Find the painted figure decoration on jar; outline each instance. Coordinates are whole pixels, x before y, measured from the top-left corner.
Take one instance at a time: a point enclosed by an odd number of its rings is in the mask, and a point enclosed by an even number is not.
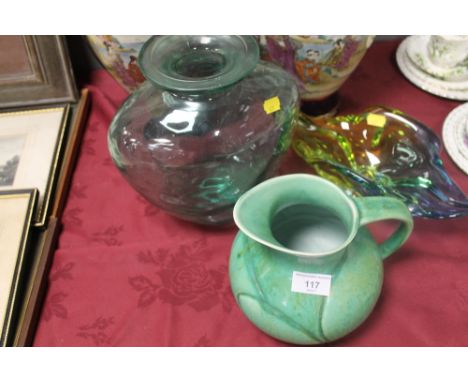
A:
[[[336,92],[358,65],[373,40],[373,36],[343,35],[285,35],[281,36],[260,36],[259,40],[262,48],[262,57],[281,66],[294,76],[300,90],[302,102],[302,110],[311,115],[317,115],[332,114],[336,112],[338,101]]]

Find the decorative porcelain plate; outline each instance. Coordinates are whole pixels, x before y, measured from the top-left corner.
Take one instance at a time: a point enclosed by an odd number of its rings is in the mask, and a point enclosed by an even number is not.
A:
[[[129,36],[121,35],[88,35],[87,40],[101,63],[121,85],[129,92],[136,90],[145,79],[140,70],[137,64],[137,58],[142,45],[152,36],[140,35],[133,35]]]
[[[415,64],[409,55],[408,48],[412,41],[419,36],[411,36],[402,41],[397,50],[396,57],[397,64],[400,69],[406,78],[415,85],[428,92],[435,95],[450,99],[459,100],[468,100],[468,81],[445,81],[432,76]]]
[[[454,109],[447,117],[444,122],[443,129],[443,141],[448,153],[457,165],[468,175],[468,103],[466,103]]]

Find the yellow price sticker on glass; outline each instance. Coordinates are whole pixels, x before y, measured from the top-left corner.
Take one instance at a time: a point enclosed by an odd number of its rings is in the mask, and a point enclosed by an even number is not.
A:
[[[273,97],[264,101],[263,105],[264,111],[267,113],[265,114],[270,114],[275,112],[281,109],[281,107],[280,100],[278,96],[274,96],[276,97]]]
[[[369,113],[367,116],[366,120],[368,124],[369,125],[377,127],[384,127],[386,123],[386,117],[382,115],[375,114]]]

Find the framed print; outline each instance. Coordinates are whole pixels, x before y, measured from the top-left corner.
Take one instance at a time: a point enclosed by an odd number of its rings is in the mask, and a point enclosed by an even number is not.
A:
[[[34,231],[29,252],[30,265],[28,267],[28,273],[25,277],[25,289],[22,300],[22,305],[18,315],[15,339],[13,345],[23,347],[32,345],[47,287],[47,280],[60,229],[60,219],[62,215],[79,149],[87,118],[89,106],[89,89],[82,89],[79,104],[71,107],[70,114],[71,121],[64,140],[59,174],[57,176],[57,181],[51,202],[51,206],[46,229]]]
[[[31,222],[33,218],[33,213],[37,197],[37,190],[19,190],[13,191],[0,192],[0,246],[1,246],[0,257],[0,346],[7,346],[11,344],[14,333],[15,320],[18,308],[20,304],[21,284],[24,273],[27,249],[29,241]]]
[[[30,188],[37,188],[39,192],[38,205],[34,219],[35,226],[43,226],[45,223],[56,176],[60,151],[63,139],[69,109],[68,105],[60,107],[4,113],[0,113],[0,191]]]
[[[23,347],[32,345],[43,302],[47,287],[47,280],[60,230],[60,224],[57,218],[52,216],[48,222],[46,230],[36,230],[33,234],[32,241],[28,252],[30,257],[27,268],[28,272],[24,275],[23,280],[25,287],[21,307],[18,311],[16,330],[16,334],[13,345]]]
[[[39,105],[55,103],[75,102],[78,96],[66,42],[64,36],[41,36],[9,35],[0,37],[0,107],[4,108],[11,107]]]

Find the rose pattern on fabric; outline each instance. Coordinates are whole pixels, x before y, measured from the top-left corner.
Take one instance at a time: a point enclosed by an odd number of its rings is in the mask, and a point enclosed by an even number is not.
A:
[[[93,156],[97,155],[96,154],[96,151],[94,147],[95,142],[96,144],[96,139],[90,138],[86,138],[83,144],[83,149],[86,155]]]
[[[107,167],[111,167],[114,168],[115,166],[111,158],[110,157],[107,157],[102,161],[102,165]]]
[[[95,321],[90,324],[79,326],[77,336],[87,339],[91,339],[95,346],[109,346],[111,343],[111,337],[105,331],[112,325],[114,325],[114,317],[104,318],[100,316]]]
[[[141,276],[130,277],[129,282],[133,289],[141,293],[138,300],[138,307],[143,308],[150,305],[157,297],[157,291],[159,287],[151,282],[146,276],[140,275]]]
[[[147,306],[157,299],[163,302],[176,306],[187,305],[199,312],[208,310],[221,303],[223,310],[229,312],[232,308],[233,301],[226,275],[227,267],[223,265],[212,267],[208,265],[210,256],[206,250],[206,239],[204,238],[189,245],[182,245],[175,251],[163,249],[142,251],[137,254],[138,261],[153,266],[155,270],[154,276],[150,278],[144,275],[140,275],[129,278],[129,284],[135,291],[139,292],[138,307],[142,308]]]
[[[459,281],[455,283],[455,292],[458,309],[461,311],[468,313],[468,282],[466,281]]]
[[[70,208],[65,210],[62,219],[63,225],[70,229],[70,228],[75,226],[78,227],[82,227],[83,223],[81,216],[83,212],[83,209],[79,207],[74,207],[76,208]]]
[[[145,217],[149,217],[156,216],[161,210],[146,200],[143,196],[139,195],[137,195],[137,201],[143,205],[144,207],[144,215]]]
[[[87,191],[88,186],[83,184],[75,184],[71,190],[70,189],[70,193],[69,198],[86,199],[88,198],[86,191]]]
[[[218,304],[219,300],[219,291],[222,286],[224,277],[222,272],[218,270],[208,270],[201,264],[194,263],[178,268],[164,269],[158,272],[163,284],[158,296],[165,302],[174,305],[181,305],[186,303],[197,311],[207,310]]]
[[[45,321],[48,321],[54,316],[61,319],[68,319],[68,312],[63,303],[68,294],[62,292],[58,292],[48,296],[43,310],[42,316]]]
[[[88,131],[95,133],[99,131],[102,125],[102,124],[98,122],[94,122],[90,124],[88,128]]]
[[[54,316],[61,319],[68,319],[68,312],[65,306],[64,307],[64,302],[68,294],[62,291],[52,293],[48,293],[46,299],[42,315],[45,321],[49,321]],[[54,266],[52,271],[49,277],[49,283],[55,285],[60,279],[68,281],[69,280],[74,280],[71,272],[75,264],[72,262],[68,262],[62,265],[59,261],[56,266]]]
[[[119,234],[123,232],[124,228],[123,225],[117,226],[112,225],[107,228],[101,232],[97,232],[92,234],[92,241],[104,244],[108,246],[119,246],[123,244],[118,238]]]
[[[71,272],[75,265],[73,262],[68,262],[63,265],[59,264],[56,266],[50,276],[50,282],[53,282],[59,279],[70,280],[74,279],[71,273]]]
[[[192,346],[197,347],[207,347],[212,346],[212,344],[210,340],[208,338],[206,334],[205,334],[197,340],[197,342]]]

